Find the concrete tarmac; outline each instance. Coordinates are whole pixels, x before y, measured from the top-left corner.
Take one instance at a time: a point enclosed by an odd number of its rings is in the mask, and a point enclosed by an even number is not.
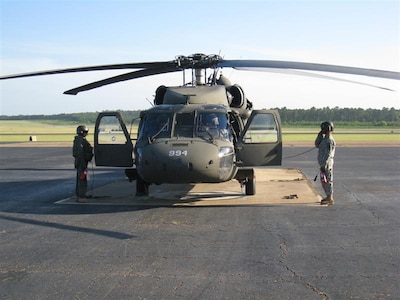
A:
[[[144,205],[121,203],[107,203],[92,205],[73,204],[65,205],[58,202],[73,197],[75,175],[70,147],[31,147],[0,147],[0,254],[0,299],[72,299],[272,299],[400,299],[400,263],[400,185],[400,152],[398,147],[338,147],[335,164],[335,205],[330,207],[276,203],[272,205],[234,205],[200,206]],[[285,147],[283,169],[300,170],[317,194],[323,194],[319,183],[312,181],[317,172],[316,150],[306,152],[309,147]],[[106,187],[125,185],[124,174],[121,170],[94,167],[89,187],[97,193]],[[241,193],[238,184],[230,194]],[[108,195],[100,195],[105,202]],[[196,198],[203,190],[197,190]],[[281,192],[282,196],[293,193]]]
[[[82,205],[123,205],[146,206],[246,206],[257,205],[261,206],[270,205],[319,205],[322,198],[303,173],[297,169],[260,168],[255,168],[256,186],[256,194],[251,196],[246,196],[244,187],[241,187],[237,180],[233,180],[226,182],[216,184],[201,183],[203,184],[169,184],[155,185],[151,186],[149,196],[135,196],[136,181],[132,183],[127,179],[119,180],[92,190],[88,194],[90,197],[86,203],[79,203]],[[76,197],[75,196],[55,202],[58,204],[76,204]]]

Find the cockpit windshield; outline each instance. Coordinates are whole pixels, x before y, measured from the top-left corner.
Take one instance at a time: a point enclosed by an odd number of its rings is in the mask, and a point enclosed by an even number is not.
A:
[[[196,119],[194,118],[195,114],[193,110],[192,112],[188,112],[182,113],[179,112],[175,114],[175,118],[173,134],[176,137],[192,138],[193,136],[194,120]]]
[[[138,140],[147,139],[151,141],[161,138],[168,138],[172,136],[184,138],[200,137],[208,140],[218,138],[232,141],[232,136],[228,120],[228,114],[221,112],[197,112],[193,111],[188,113],[183,113],[179,112],[175,113],[147,113],[142,120],[141,127],[139,131]]]
[[[213,138],[217,138],[229,140],[232,140],[232,137],[228,121],[228,117],[227,114],[220,112],[200,112],[198,115],[197,120],[196,135],[200,137]]]
[[[141,128],[139,132],[138,139],[140,140],[144,139],[148,139],[153,140],[157,138],[162,138],[170,137],[171,133],[171,126],[172,122],[173,114],[169,113],[149,113],[144,116],[143,123],[141,124]]]

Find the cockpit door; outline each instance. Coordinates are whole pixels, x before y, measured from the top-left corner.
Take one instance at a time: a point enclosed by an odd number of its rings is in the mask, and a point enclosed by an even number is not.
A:
[[[95,127],[94,144],[95,161],[97,166],[128,167],[133,167],[133,146],[132,141],[120,113],[116,112],[107,112],[105,113],[100,113],[97,118]]]
[[[282,157],[282,147],[281,124],[279,113],[275,110],[254,110],[248,120],[244,129],[239,136],[236,146],[236,150],[238,165],[249,166],[281,165]]]

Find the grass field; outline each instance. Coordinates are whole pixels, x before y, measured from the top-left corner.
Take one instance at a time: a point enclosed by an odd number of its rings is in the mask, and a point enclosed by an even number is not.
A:
[[[335,128],[334,135],[335,140],[339,143],[344,142],[363,142],[380,143],[378,142],[400,143],[400,129],[382,128]],[[299,128],[283,128],[283,142],[314,142],[318,130]]]
[[[40,121],[10,121],[0,120],[0,143],[21,142],[28,142],[32,136],[38,142],[66,142],[73,141],[78,124],[64,125],[57,125],[39,122]],[[400,129],[382,128],[336,128],[334,134],[335,139],[338,143],[345,142],[396,143],[400,143]],[[283,143],[298,142],[308,142],[313,143],[319,129],[301,128],[283,128]],[[89,125],[89,132],[88,141],[93,142],[94,125]]]
[[[73,141],[76,131],[76,127],[79,125],[55,125],[34,121],[10,121],[0,120],[0,143],[11,142],[25,142],[29,141],[31,137],[35,137],[38,142],[62,142]],[[93,126],[88,126],[89,130],[92,134],[88,137],[88,140],[93,141]]]

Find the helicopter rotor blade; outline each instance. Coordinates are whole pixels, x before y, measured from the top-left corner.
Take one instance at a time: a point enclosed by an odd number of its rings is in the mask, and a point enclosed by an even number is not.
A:
[[[386,90],[390,91],[394,91],[392,89],[367,83],[351,80],[336,77],[325,75],[313,73],[291,69],[284,69],[264,68],[238,68],[239,70],[254,71],[258,71],[285,74],[299,76],[303,76],[316,78],[332,80],[341,81],[343,82],[359,84],[372,87]]]
[[[64,94],[72,95],[76,95],[81,92],[93,89],[107,85],[115,83],[143,77],[167,73],[181,71],[181,70],[174,67],[160,68],[153,68],[140,70],[123,74],[87,84],[82,86],[65,91]]]
[[[270,68],[277,69],[293,69],[311,71],[329,72],[356,75],[360,75],[390,79],[400,80],[400,72],[389,71],[351,67],[344,66],[323,64],[311,63],[300,62],[282,61],[260,60],[221,60],[218,64],[219,67],[231,67],[235,69],[245,70],[251,68],[252,70],[265,68],[264,69]]]
[[[294,71],[311,71],[326,72],[368,76],[389,79],[400,80],[400,72],[333,65],[312,63],[287,61],[259,60],[225,60],[218,55],[194,54],[190,56],[178,56],[175,60],[158,62],[145,62],[103,65],[61,69],[15,74],[0,76],[0,80],[7,79],[37,76],[59,74],[91,71],[129,69],[141,69],[132,72],[108,78],[66,91],[63,93],[75,95],[80,92],[110,84],[137,78],[189,69],[201,69],[212,68],[216,69],[221,68],[228,67],[240,70],[265,71],[270,71],[279,69],[281,73],[290,73],[294,75],[299,75],[324,78],[329,79],[334,79],[329,76],[319,75],[312,73],[294,74]],[[360,82],[342,79],[335,79],[345,81],[364,84]],[[374,87],[383,88],[378,86]]]
[[[129,63],[91,66],[72,68],[48,70],[35,72],[15,74],[0,76],[0,79],[8,79],[57,74],[80,72],[106,70],[129,69],[144,69],[175,68],[180,69],[218,67],[229,67],[242,70],[249,68],[253,70],[258,70],[271,68],[278,69],[293,69],[311,71],[331,72],[376,77],[400,80],[400,72],[371,69],[333,65],[302,62],[284,61],[262,60],[226,60],[213,56],[204,59],[193,56],[198,60],[193,60],[193,57],[189,56],[170,61],[156,62],[149,62]]]
[[[48,75],[60,74],[81,72],[94,71],[110,70],[129,69],[144,69],[142,68],[151,69],[168,68],[176,65],[174,61],[167,61],[165,62],[151,62],[133,63],[115,64],[105,65],[91,66],[71,68],[61,69],[47,70],[35,72],[32,72],[0,76],[0,79],[10,79],[28,77]]]

